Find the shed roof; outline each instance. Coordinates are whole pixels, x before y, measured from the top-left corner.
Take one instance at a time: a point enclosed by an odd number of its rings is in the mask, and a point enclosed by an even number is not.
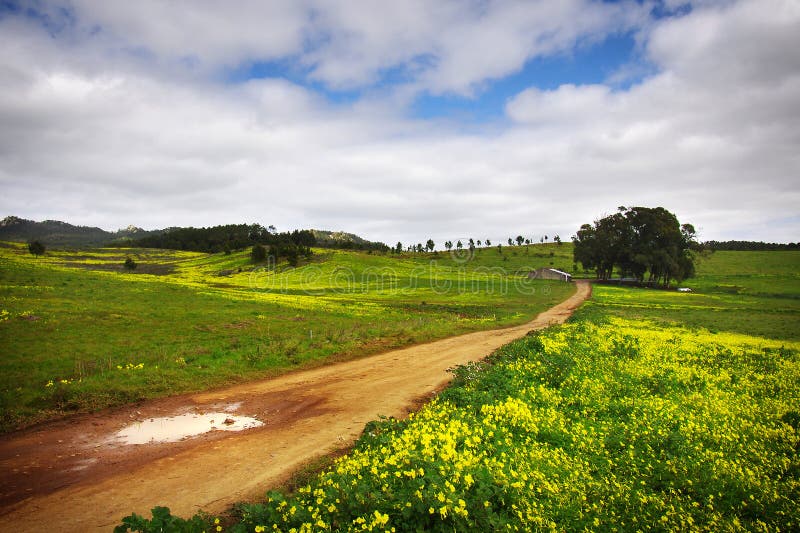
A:
[[[570,276],[571,278],[571,274],[561,271],[557,269],[551,268],[545,268],[545,270],[549,270],[550,271],[555,272],[561,275]]]

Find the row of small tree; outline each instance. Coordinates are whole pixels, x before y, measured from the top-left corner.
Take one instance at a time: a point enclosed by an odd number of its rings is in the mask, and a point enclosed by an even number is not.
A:
[[[632,277],[640,282],[659,283],[667,287],[671,280],[681,281],[694,275],[694,251],[697,247],[694,227],[690,224],[681,225],[675,215],[664,208],[618,207],[618,212],[600,219],[591,224],[583,224],[574,238],[574,260],[581,263],[585,269],[594,270],[599,279],[609,280],[616,268],[623,277]]]
[[[466,244],[459,239],[454,243],[450,240],[444,241],[444,247],[449,253],[453,248],[460,250],[467,248],[471,251],[483,247],[491,247],[492,243],[490,239],[485,240],[469,238]],[[411,245],[404,247],[402,242],[398,242],[392,251],[399,254],[404,251],[421,253],[434,251],[435,247],[435,243],[432,239],[428,239],[425,245],[421,243]],[[532,240],[519,235],[515,238],[508,238],[508,246],[519,246],[532,244]],[[551,241],[557,244],[561,244],[561,238],[557,234]],[[546,235],[540,238],[540,243],[547,243],[550,238]],[[499,250],[502,250],[502,245],[498,244]]]

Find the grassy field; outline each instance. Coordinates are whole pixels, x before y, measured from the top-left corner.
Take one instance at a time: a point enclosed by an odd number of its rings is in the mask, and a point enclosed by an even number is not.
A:
[[[557,282],[526,281],[524,273],[553,261],[566,262],[571,256],[571,245],[551,245],[480,250],[471,258],[444,253],[386,256],[318,249],[312,261],[295,269],[283,264],[254,266],[246,252],[213,255],[160,250],[106,249],[50,251],[38,258],[31,256],[23,245],[7,243],[0,246],[0,403],[3,431],[70,412],[91,410],[163,395],[205,389],[237,381],[267,376],[304,366],[353,357],[459,333],[520,323],[567,297],[574,288]],[[133,272],[122,267],[128,256],[138,264]]]
[[[405,420],[384,420],[370,424],[352,452],[338,460],[293,493],[272,492],[264,502],[240,505],[231,516],[222,518],[220,528],[230,531],[489,531],[797,531],[800,527],[800,345],[796,331],[797,254],[715,253],[701,265],[700,276],[690,284],[696,293],[597,286],[592,299],[566,324],[504,346],[486,362],[458,368],[453,385],[431,403]],[[196,515],[187,530],[214,527],[214,518]],[[142,530],[149,522],[133,515],[124,524]],[[156,522],[179,521],[160,508]],[[745,310],[753,320],[740,319]]]
[[[719,251],[699,258],[696,277],[685,281],[681,285],[693,289],[693,293],[599,286],[594,287],[596,297],[582,311],[622,317],[647,318],[665,325],[678,324],[707,329],[713,332],[738,332],[778,339],[800,340],[800,251],[762,252],[735,252]]]

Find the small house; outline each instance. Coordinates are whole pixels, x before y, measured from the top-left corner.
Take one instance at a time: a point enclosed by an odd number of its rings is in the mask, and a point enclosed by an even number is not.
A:
[[[552,268],[546,268],[542,267],[533,271],[528,274],[528,278],[531,279],[557,280],[567,282],[571,282],[572,278],[571,274]]]

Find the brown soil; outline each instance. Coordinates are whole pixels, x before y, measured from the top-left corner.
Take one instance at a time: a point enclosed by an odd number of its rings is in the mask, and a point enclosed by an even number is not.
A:
[[[124,516],[134,512],[148,516],[151,507],[166,504],[175,515],[188,516],[201,509],[218,514],[237,501],[258,499],[268,488],[278,486],[307,461],[353,444],[367,423],[380,415],[401,417],[442,388],[450,379],[448,368],[481,358],[531,330],[562,322],[591,294],[590,284],[578,281],[575,295],[526,324],[510,328],[472,333],[266,380],[198,394],[178,396],[94,414],[74,417],[0,437],[0,523],[9,531],[40,531],[46,528],[67,532],[110,531]],[[214,412],[227,408],[231,414],[256,417],[265,425],[240,432],[214,431],[174,443],[127,445],[112,441],[113,434],[133,422],[191,412]]]

